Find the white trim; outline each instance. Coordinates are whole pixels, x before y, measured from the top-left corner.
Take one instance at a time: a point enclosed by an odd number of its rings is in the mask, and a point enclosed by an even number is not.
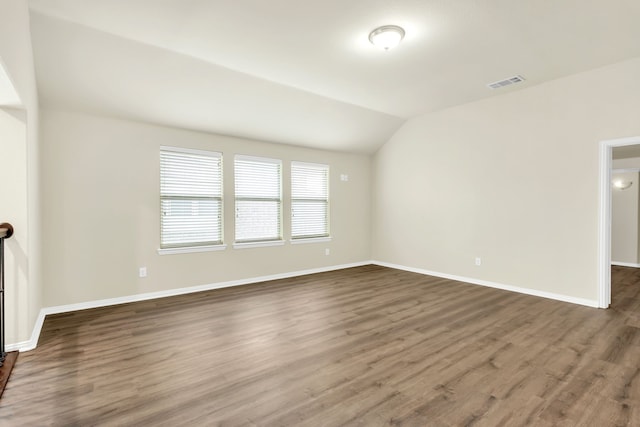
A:
[[[7,351],[28,351],[36,348],[46,315],[56,314],[128,303],[175,296],[211,290],[257,283],[307,275],[363,266],[372,264],[371,260],[359,262],[337,265],[277,274],[249,278],[174,289],[99,300],[89,301],[80,303],[42,308],[40,312],[32,333],[30,340],[6,345]]]
[[[610,223],[611,211],[611,179],[612,151],[611,146],[603,141],[600,145],[600,151],[599,155],[600,159],[599,172],[600,177],[599,196],[598,252],[598,297],[599,307],[604,308],[609,306],[611,278],[610,274],[611,254],[610,239],[611,227]]]
[[[36,347],[32,345],[32,340],[27,340],[29,341],[24,341],[16,343],[10,344],[6,344],[5,347],[5,351],[7,352],[18,351],[20,352],[29,351],[35,348]],[[35,331],[35,326],[34,329]]]
[[[598,307],[598,301],[580,298],[526,288],[502,284],[494,282],[454,275],[405,266],[378,261],[372,261],[373,264],[385,267],[391,268],[427,275],[478,285],[519,293],[561,301],[591,307]]]
[[[640,168],[618,168],[616,169],[612,169],[612,174],[621,173],[633,173],[640,172]]]
[[[329,165],[327,164],[313,163],[298,161],[291,161],[291,166],[298,166],[312,168],[321,170],[325,170],[329,171]]]
[[[611,265],[617,266],[628,267],[636,268],[640,268],[640,264],[636,263],[631,263],[621,262],[611,261]]]
[[[41,309],[35,323],[31,336],[29,340],[16,343],[8,344],[5,347],[6,351],[18,351],[23,352],[32,350],[36,348],[43,325],[46,314],[45,309]]]
[[[225,243],[221,245],[193,246],[188,247],[166,248],[158,248],[156,252],[160,255],[178,254],[187,253],[208,252],[215,251],[219,251],[226,250],[227,246]]]
[[[285,244],[284,240],[276,240],[274,241],[266,241],[248,242],[244,242],[234,243],[233,246],[234,249],[241,249],[261,247],[279,246],[283,246]]]
[[[201,150],[179,147],[170,146],[166,146],[160,145],[160,151],[167,151],[180,153],[191,154],[202,155],[202,156],[218,158],[222,159],[222,152],[210,151]]]
[[[602,141],[601,140],[599,150],[599,212],[598,237],[598,306],[602,308],[607,308],[611,302],[611,204],[611,187],[612,157],[613,147],[636,145],[640,144],[640,137],[629,137]]]
[[[325,237],[305,238],[294,239],[291,239],[290,242],[292,244],[299,244],[318,243],[331,242],[332,238],[329,236]]]
[[[236,154],[234,157],[234,161],[240,160],[241,161],[245,161],[261,163],[266,163],[277,164],[281,166],[283,163],[281,159],[272,158],[266,157],[253,156],[240,154]]]
[[[6,345],[7,351],[28,351],[36,348],[46,315],[89,309],[174,296],[198,292],[289,278],[368,265],[376,265],[391,268],[478,285],[546,298],[592,307],[599,307],[599,301],[585,299],[508,285],[482,280],[432,271],[379,261],[371,260],[298,271],[209,284],[126,296],[85,302],[81,303],[43,308],[40,312],[32,333],[31,340]]]

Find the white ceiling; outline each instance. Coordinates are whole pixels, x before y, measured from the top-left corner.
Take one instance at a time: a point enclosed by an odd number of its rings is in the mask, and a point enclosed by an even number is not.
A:
[[[640,55],[640,1],[636,0],[348,0],[299,1],[295,0],[30,0],[35,61],[41,103],[46,107],[83,110],[194,129],[319,148],[370,153],[384,143],[406,119],[425,113],[499,94]],[[405,41],[396,49],[385,53],[371,46],[366,37],[373,28],[387,24],[401,25],[406,31]],[[526,77],[526,83],[491,91],[485,84],[517,74]]]

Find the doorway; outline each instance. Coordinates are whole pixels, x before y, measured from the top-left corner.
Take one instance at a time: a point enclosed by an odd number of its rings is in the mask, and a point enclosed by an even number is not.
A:
[[[613,153],[615,148],[621,152],[633,153],[636,152],[640,155],[640,136],[634,137],[602,141],[600,145],[600,181],[599,202],[600,206],[599,219],[599,256],[598,303],[600,308],[607,308],[611,303],[611,260],[612,210],[612,185],[611,181],[613,166]]]

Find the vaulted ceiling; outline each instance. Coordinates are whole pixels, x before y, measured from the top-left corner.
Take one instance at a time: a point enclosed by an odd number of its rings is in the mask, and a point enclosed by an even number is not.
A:
[[[310,147],[367,153],[375,152],[409,117],[515,90],[640,55],[640,0],[573,0],[551,1],[529,0],[343,0],[30,0],[32,34],[40,103],[43,107],[85,111],[204,131]],[[407,33],[399,48],[385,52],[373,47],[366,38],[371,30],[385,24],[401,25]],[[491,91],[485,84],[518,74],[526,78],[525,83]]]

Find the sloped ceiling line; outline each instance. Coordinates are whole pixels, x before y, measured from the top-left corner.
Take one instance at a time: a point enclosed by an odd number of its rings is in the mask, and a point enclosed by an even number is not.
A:
[[[186,128],[323,149],[373,153],[409,118],[508,92],[640,56],[640,3],[636,0],[612,0],[604,3],[569,0],[558,2],[486,0],[393,0],[393,8],[378,0],[324,0],[320,2],[245,0],[233,2],[220,0],[29,0],[38,86],[44,107],[80,109]],[[401,25],[407,33],[400,47],[385,53],[371,46],[366,37],[373,28],[388,24]],[[492,91],[485,84],[517,73],[527,78],[524,83]]]

